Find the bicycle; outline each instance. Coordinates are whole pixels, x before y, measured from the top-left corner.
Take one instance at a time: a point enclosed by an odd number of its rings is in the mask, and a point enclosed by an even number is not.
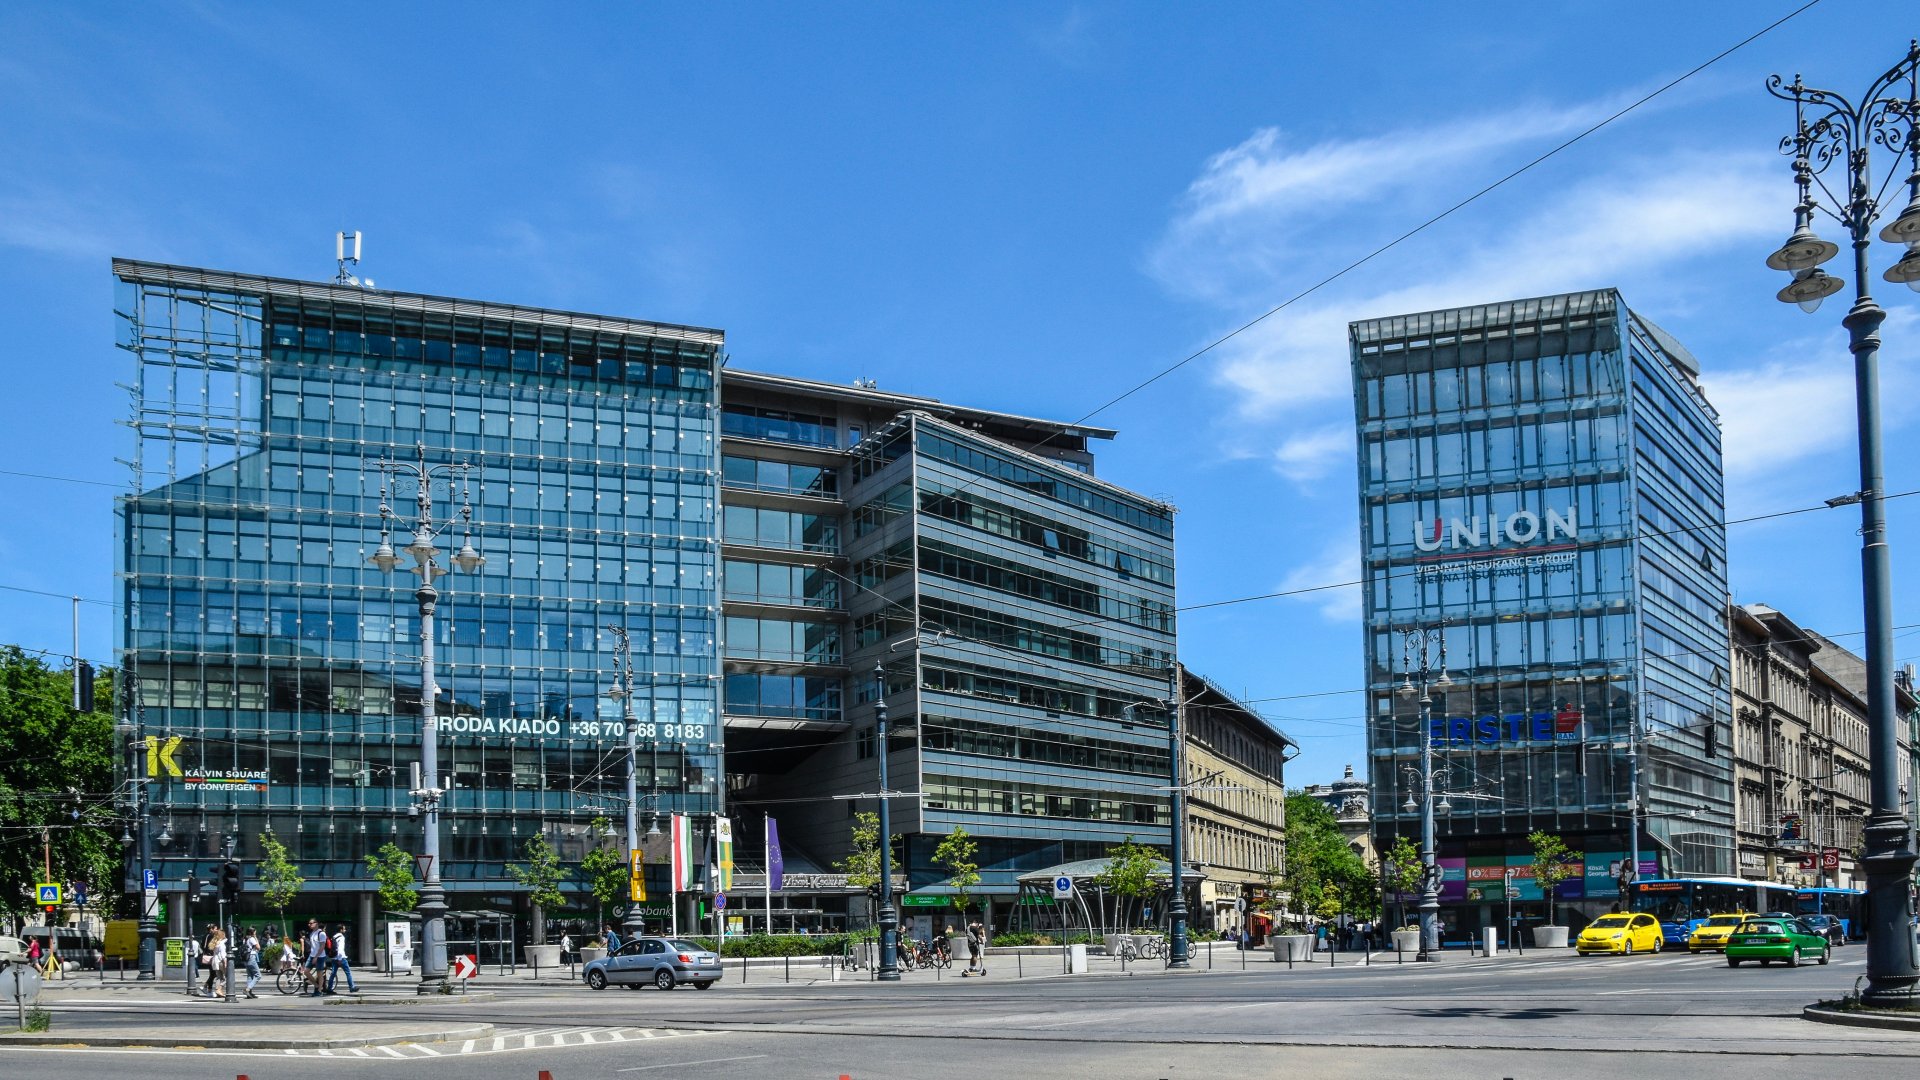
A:
[[[305,970],[298,968],[283,968],[276,973],[275,980],[275,987],[283,995],[294,995],[309,989]]]

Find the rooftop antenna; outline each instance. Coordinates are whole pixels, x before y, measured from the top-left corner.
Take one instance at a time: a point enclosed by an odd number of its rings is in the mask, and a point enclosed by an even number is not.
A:
[[[336,284],[372,289],[376,286],[371,279],[362,280],[354,275],[348,267],[356,267],[361,259],[362,233],[356,230],[351,232],[341,231],[336,233],[336,257],[338,272],[335,280]]]

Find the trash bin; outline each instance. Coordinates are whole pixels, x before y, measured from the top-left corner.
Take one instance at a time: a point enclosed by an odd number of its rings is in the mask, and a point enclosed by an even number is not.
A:
[[[1070,944],[1068,948],[1069,974],[1086,974],[1089,970],[1089,966],[1087,948],[1086,944]]]

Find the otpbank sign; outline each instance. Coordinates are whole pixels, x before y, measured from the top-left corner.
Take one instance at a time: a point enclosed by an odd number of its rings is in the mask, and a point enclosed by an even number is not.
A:
[[[1430,723],[1430,740],[1435,744],[1496,746],[1506,744],[1577,742],[1580,738],[1583,713],[1577,709],[1563,709],[1471,717],[1454,717],[1434,718]]]

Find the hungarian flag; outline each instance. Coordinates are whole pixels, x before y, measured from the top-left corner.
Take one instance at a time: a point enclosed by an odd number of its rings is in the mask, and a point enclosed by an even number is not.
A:
[[[716,872],[713,892],[724,893],[731,891],[734,867],[733,854],[733,844],[730,818],[720,817],[715,819],[715,861]]]
[[[683,814],[673,814],[670,821],[671,857],[670,865],[671,889],[675,892],[687,891],[693,884],[694,863],[691,842],[690,820]]]

